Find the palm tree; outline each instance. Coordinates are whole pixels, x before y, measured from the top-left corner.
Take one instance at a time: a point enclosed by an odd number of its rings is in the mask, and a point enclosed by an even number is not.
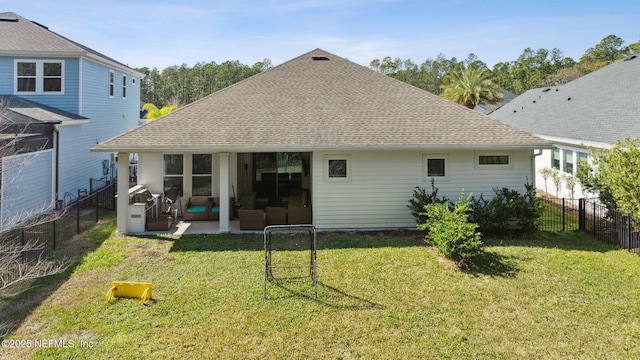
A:
[[[473,66],[466,67],[462,66],[458,66],[446,76],[441,87],[444,91],[439,95],[444,98],[463,105],[471,109],[480,104],[498,104],[503,100],[503,96],[498,86],[489,79],[490,73],[486,68]]]
[[[177,109],[177,105],[173,105],[165,106],[160,109],[159,109],[152,103],[146,103],[143,107],[144,110],[147,110],[147,114],[146,117],[148,121],[150,121],[154,120],[171,112]]]

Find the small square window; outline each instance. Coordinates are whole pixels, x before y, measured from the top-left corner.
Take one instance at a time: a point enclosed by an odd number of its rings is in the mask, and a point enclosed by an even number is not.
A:
[[[328,163],[329,169],[329,177],[332,178],[346,178],[347,176],[347,163],[346,159],[330,159]]]
[[[430,177],[442,177],[446,176],[445,169],[445,159],[444,159],[431,158],[427,160],[427,175]]]
[[[328,182],[351,182],[351,160],[350,155],[325,155],[325,174],[324,179]]]
[[[423,154],[423,181],[429,181],[434,178],[441,180],[447,180],[448,176],[448,154]]]

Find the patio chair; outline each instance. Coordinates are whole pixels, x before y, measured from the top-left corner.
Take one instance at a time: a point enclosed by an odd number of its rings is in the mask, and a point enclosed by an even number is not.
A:
[[[266,225],[287,225],[287,212],[286,208],[282,207],[266,207]]]
[[[181,199],[182,193],[181,188],[177,185],[172,185],[171,188],[164,193],[164,203],[165,209],[162,213],[166,215],[170,215],[174,217],[178,217],[178,211],[182,216],[182,212]]]

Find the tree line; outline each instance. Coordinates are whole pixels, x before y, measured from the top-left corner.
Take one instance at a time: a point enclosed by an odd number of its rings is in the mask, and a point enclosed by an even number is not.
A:
[[[564,56],[562,51],[556,48],[551,50],[526,48],[516,60],[496,63],[491,69],[472,52],[463,61],[453,57],[448,59],[442,52],[435,59],[429,58],[419,64],[409,59],[393,58],[389,56],[371,61],[369,67],[378,72],[408,83],[440,96],[446,89],[456,85],[464,75],[460,72],[465,69],[473,69],[478,70],[475,75],[480,76],[483,83],[518,95],[532,88],[560,85],[569,82],[601,67],[632,54],[640,53],[640,41],[624,47],[624,40],[614,35],[608,35],[592,48],[587,49],[578,61]],[[238,61],[227,61],[220,64],[199,62],[192,67],[185,65],[168,67],[163,70],[144,68],[136,69],[145,75],[141,82],[141,95],[143,103],[151,103],[159,108],[172,105],[179,106],[187,104],[272,67],[271,60],[265,59],[251,66],[243,64]]]

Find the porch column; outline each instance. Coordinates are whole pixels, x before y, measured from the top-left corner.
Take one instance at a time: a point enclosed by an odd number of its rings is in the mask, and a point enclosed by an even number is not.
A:
[[[229,223],[230,211],[229,186],[229,171],[230,165],[229,161],[230,155],[229,153],[219,153],[220,195],[219,232],[229,232],[230,228]]]
[[[128,195],[129,185],[129,153],[118,153],[117,170],[118,170],[117,181],[118,179],[117,188],[118,193],[116,206],[117,216],[117,234],[126,234],[129,230],[128,220],[130,215],[129,212],[129,199]]]

